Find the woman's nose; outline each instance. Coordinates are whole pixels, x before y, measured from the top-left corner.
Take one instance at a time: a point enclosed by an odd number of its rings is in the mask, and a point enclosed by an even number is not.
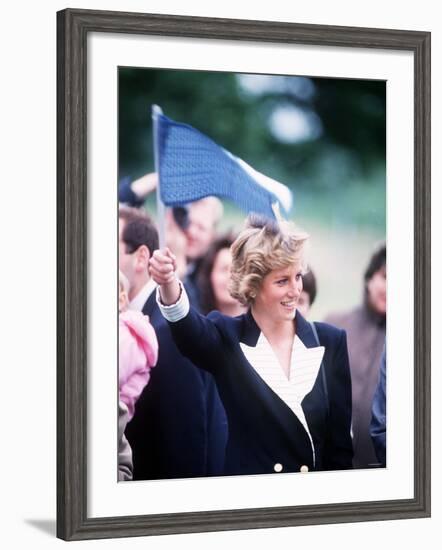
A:
[[[299,286],[297,281],[295,280],[293,281],[291,281],[291,283],[289,287],[289,293],[291,297],[294,297],[299,296],[300,292]]]

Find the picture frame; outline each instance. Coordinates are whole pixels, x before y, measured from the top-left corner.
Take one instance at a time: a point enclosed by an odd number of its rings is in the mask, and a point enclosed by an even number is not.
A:
[[[430,513],[430,252],[430,33],[425,32],[256,21],[68,9],[57,13],[57,341],[57,536],[65,540],[185,533],[393,519],[428,517]],[[274,44],[299,44],[412,52],[414,63],[414,397],[414,497],[406,499],[292,506],[100,517],[87,517],[88,488],[88,414],[87,410],[88,388],[88,229],[87,224],[88,168],[87,126],[88,84],[88,54],[87,41],[89,33],[116,33],[258,42]]]

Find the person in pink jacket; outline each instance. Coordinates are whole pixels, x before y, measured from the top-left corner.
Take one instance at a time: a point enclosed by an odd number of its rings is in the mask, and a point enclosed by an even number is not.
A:
[[[155,366],[158,356],[158,343],[156,335],[147,315],[143,315],[141,311],[128,310],[128,299],[129,283],[123,272],[119,271],[119,398],[128,408],[128,422],[133,416],[136,402],[150,378],[150,369]]]

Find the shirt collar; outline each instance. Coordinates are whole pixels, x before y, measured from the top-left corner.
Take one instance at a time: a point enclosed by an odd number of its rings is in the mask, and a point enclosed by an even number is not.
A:
[[[148,299],[157,286],[153,279],[149,279],[149,280],[142,288],[134,298],[130,301],[129,305],[129,309],[133,310],[142,311],[143,308]]]
[[[256,346],[260,335],[261,331],[252,315],[250,307],[249,310],[245,313],[243,318],[244,320],[240,341],[249,346]],[[312,347],[316,347],[317,345],[310,323],[302,316],[297,309],[295,317],[296,325],[296,334],[304,345],[309,348]]]

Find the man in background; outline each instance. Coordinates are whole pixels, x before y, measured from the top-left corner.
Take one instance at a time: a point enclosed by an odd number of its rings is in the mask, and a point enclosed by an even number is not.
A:
[[[227,420],[212,377],[199,369],[181,355],[175,345],[167,323],[159,311],[155,295],[156,285],[150,277],[148,269],[149,258],[158,245],[158,234],[154,224],[146,214],[133,208],[119,208],[119,267],[129,280],[130,286],[129,296],[130,308],[139,310],[148,315],[156,333],[159,344],[159,353],[157,365],[152,371],[150,382],[144,389],[137,402],[134,416],[126,429],[126,435],[133,452],[133,480],[148,479],[186,478],[222,474],[227,433]]]
[[[194,202],[187,205],[187,222],[184,229],[184,233],[186,238],[186,245],[185,249],[187,261],[188,262],[186,276],[184,280],[187,289],[189,293],[189,299],[193,306],[200,310],[200,297],[201,291],[198,285],[199,273],[202,262],[216,236],[217,226],[223,215],[223,206],[220,200],[216,197],[210,196]]]
[[[198,275],[202,260],[216,237],[217,227],[223,215],[223,204],[217,197],[209,196],[194,202],[167,210],[166,217],[168,245],[178,258],[180,268],[185,261],[183,272],[179,274],[184,280],[190,301],[195,308],[200,309],[200,290],[198,286]],[[152,172],[134,180],[129,177],[123,178],[119,183],[119,202],[132,207],[141,207],[149,194],[156,190],[158,183],[158,173]],[[180,244],[183,238],[183,245]]]

